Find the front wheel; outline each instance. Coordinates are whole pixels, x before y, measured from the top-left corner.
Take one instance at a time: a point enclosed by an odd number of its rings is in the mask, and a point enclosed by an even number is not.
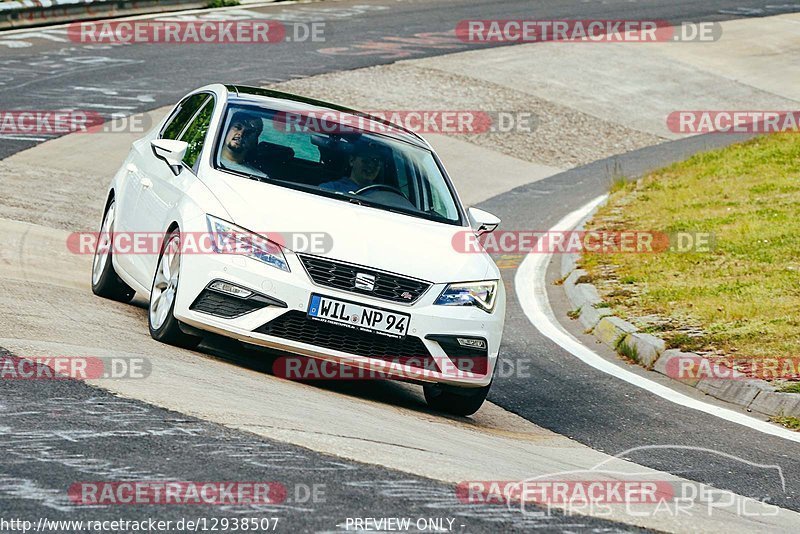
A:
[[[174,315],[174,307],[179,283],[181,256],[181,242],[180,233],[176,230],[167,235],[160,255],[151,290],[148,314],[149,329],[151,336],[158,341],[185,348],[195,348],[203,338],[189,335],[182,331],[178,322]]]
[[[489,385],[477,388],[461,388],[439,385],[424,385],[424,394],[429,407],[438,411],[460,416],[468,416],[477,412],[484,402],[491,387],[491,382]]]
[[[112,256],[113,252],[113,236],[116,211],[115,201],[112,199],[105,213],[98,238],[92,265],[92,290],[95,295],[125,303],[129,302],[135,296],[135,291],[118,276],[113,266]]]

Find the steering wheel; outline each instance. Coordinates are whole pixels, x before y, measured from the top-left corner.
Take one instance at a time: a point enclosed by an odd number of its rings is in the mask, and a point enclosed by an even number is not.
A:
[[[405,195],[398,189],[394,187],[388,185],[382,184],[374,184],[363,187],[354,193],[358,195],[368,192],[381,190],[386,191],[397,194],[405,198]]]

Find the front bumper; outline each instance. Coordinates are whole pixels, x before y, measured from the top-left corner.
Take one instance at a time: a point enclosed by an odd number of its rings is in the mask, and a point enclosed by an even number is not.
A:
[[[499,284],[495,310],[490,314],[474,307],[439,306],[432,304],[444,288],[446,284],[435,284],[411,306],[313,284],[296,255],[287,252],[286,256],[291,272],[284,272],[248,257],[223,254],[182,255],[180,284],[173,313],[178,320],[193,327],[261,346],[310,357],[339,363],[395,378],[427,383],[437,383],[463,387],[480,387],[490,384],[497,359],[503,328],[505,301],[503,284]],[[305,315],[312,293],[319,294],[412,315],[407,336],[417,337],[437,365],[424,368],[395,361],[387,366],[387,358],[374,354],[349,353],[347,345],[338,350],[295,339],[262,333],[271,329],[263,328],[285,314],[298,318],[300,312]],[[223,280],[286,304],[285,308],[272,304],[230,319],[189,308],[213,280]],[[457,336],[486,339],[487,366],[485,372],[469,372],[448,356],[454,352],[438,336]]]

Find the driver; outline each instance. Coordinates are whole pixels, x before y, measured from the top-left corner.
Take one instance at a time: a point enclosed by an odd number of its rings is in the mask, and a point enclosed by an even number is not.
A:
[[[354,193],[365,187],[372,185],[378,177],[382,167],[383,157],[377,146],[372,143],[364,143],[359,146],[354,154],[350,156],[349,161],[351,170],[349,175],[334,181],[324,183],[319,185],[320,189],[341,193]]]
[[[238,111],[233,114],[228,131],[225,136],[221,153],[221,161],[225,168],[248,174],[264,174],[251,163],[253,149],[257,146],[259,137],[263,129],[263,122],[257,115],[243,111]]]

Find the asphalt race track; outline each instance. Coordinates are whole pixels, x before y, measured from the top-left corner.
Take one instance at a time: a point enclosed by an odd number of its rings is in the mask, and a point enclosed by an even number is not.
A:
[[[455,518],[454,532],[487,532],[532,530],[614,532],[640,530],[630,524],[587,517],[527,514],[503,506],[460,503],[449,483],[353,459],[369,457],[370,440],[382,441],[383,429],[374,427],[360,444],[362,454],[332,455],[179,413],[82,383],[70,381],[0,381],[0,517],[71,519],[257,517],[279,517],[278,530],[286,532],[345,531],[345,518],[368,517]],[[8,110],[59,108],[137,113],[168,105],[193,88],[215,81],[259,85],[490,46],[465,44],[447,35],[461,19],[550,19],[665,19],[671,21],[724,21],[762,13],[770,3],[763,0],[656,1],[516,0],[376,0],[242,7],[284,21],[326,21],[325,43],[289,42],[270,45],[263,53],[245,45],[174,46],[86,46],[70,42],[55,29],[33,29],[0,37],[0,108]],[[514,264],[503,270],[509,301],[501,358],[512,366],[529,365],[530,377],[497,377],[488,400],[507,412],[608,455],[620,455],[631,462],[800,512],[800,449],[797,443],[681,406],[583,364],[532,327],[513,292]],[[483,201],[477,206],[501,217],[505,229],[549,229],[564,216],[608,191],[613,171],[632,178],[700,151],[736,142],[742,137],[707,135],[667,142],[572,169]],[[62,489],[79,480],[101,480],[121,476],[138,480],[276,480],[287,488],[287,502],[269,507],[168,507],[88,507],[73,504]],[[406,389],[372,383],[315,386],[315,395],[340,395],[412,408],[421,417],[432,417]],[[246,370],[269,374],[271,357],[213,338],[193,358],[221,361]],[[53,136],[0,136],[0,159],[52,140]],[[564,327],[608,360],[618,361],[611,350],[599,346],[573,322],[563,320]],[[548,295],[557,317],[564,317],[569,307],[560,288],[548,283]],[[64,321],[70,302],[54,302],[54,320]],[[754,464],[780,466],[785,484],[773,473]],[[559,258],[552,260],[547,279],[558,279]],[[0,332],[0,338],[22,337],[19,332]],[[473,462],[490,464],[493,459],[475,456]],[[316,485],[325,497],[309,498]],[[687,388],[686,395],[701,397]]]
[[[257,52],[244,45],[204,45],[200,54],[194,47],[173,47],[166,52],[159,46],[74,47],[65,34],[48,35],[48,31],[31,30],[0,42],[4,57],[0,70],[4,106],[9,109],[28,109],[50,101],[84,110],[142,111],[172,103],[189,90],[217,80],[258,85],[328,72],[353,69],[415,57],[423,57],[464,50],[471,46],[452,37],[444,43],[429,44],[423,38],[404,42],[397,40],[422,34],[451,32],[459,20],[477,18],[511,19],[534,15],[547,19],[592,18],[619,18],[699,22],[725,20],[734,16],[720,11],[747,12],[747,8],[762,8],[770,3],[747,0],[740,1],[674,2],[612,0],[595,2],[551,0],[538,2],[533,13],[529,1],[465,1],[438,0],[417,2],[336,2],[333,7],[321,4],[278,6],[256,9],[271,19],[288,22],[327,21],[330,27],[324,43],[294,42],[271,44],[267,53]],[[23,141],[4,140],[0,157],[5,157],[31,145]],[[390,47],[364,46],[373,42],[396,43]],[[333,50],[320,55],[319,49]],[[20,47],[19,42],[31,43]]]

